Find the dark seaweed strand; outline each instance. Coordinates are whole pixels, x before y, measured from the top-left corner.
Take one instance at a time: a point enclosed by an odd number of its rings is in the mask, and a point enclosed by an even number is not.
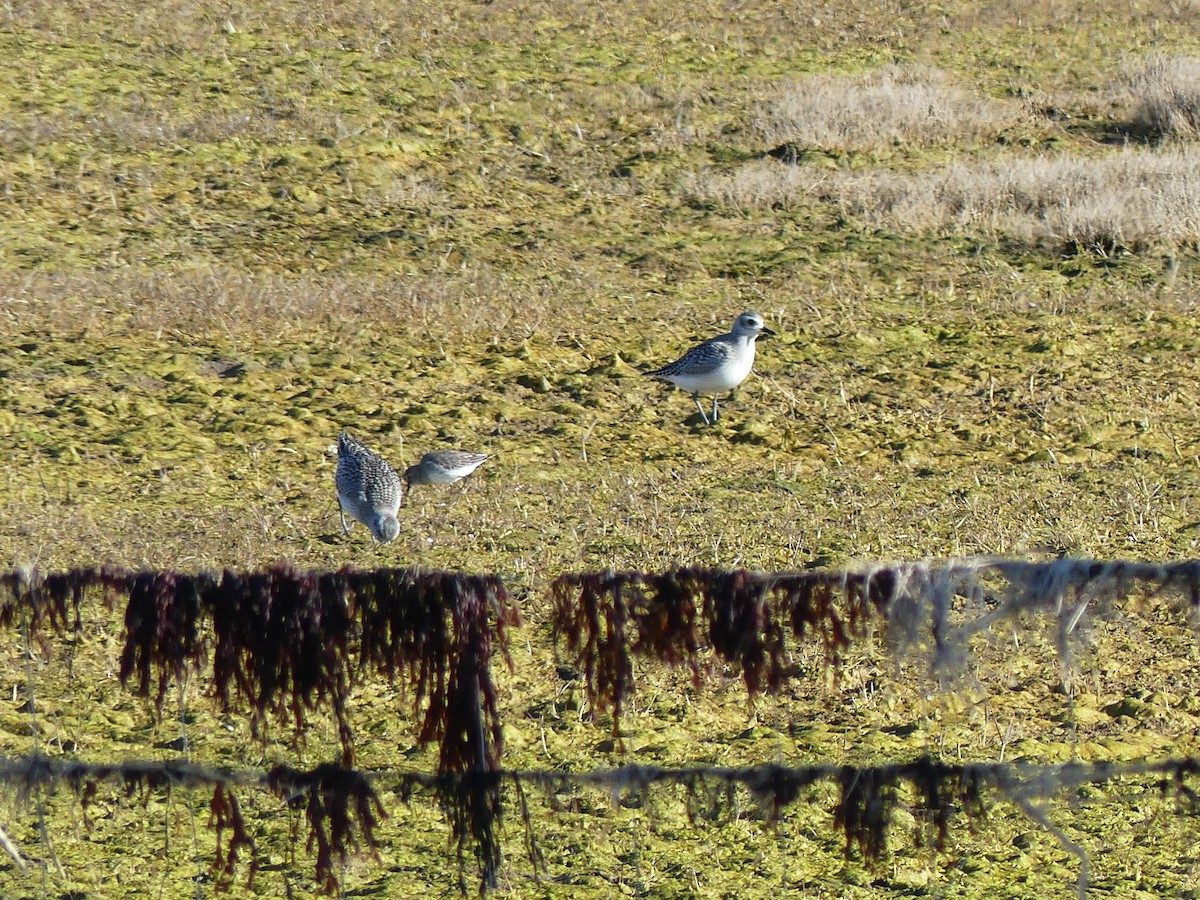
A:
[[[303,809],[310,828],[308,847],[310,853],[316,847],[316,878],[330,894],[339,890],[337,875],[352,849],[362,846],[377,855],[374,831],[380,820],[387,817],[379,798],[367,775],[356,770],[330,763],[320,765],[308,772],[281,765],[270,770],[266,779],[268,787],[294,809]]]
[[[119,677],[123,685],[136,675],[137,692],[143,696],[154,696],[156,713],[160,714],[171,677],[181,684],[187,677],[189,669],[198,671],[205,655],[198,624],[201,610],[201,596],[214,580],[208,575],[187,575],[164,571],[149,571],[128,575],[125,586],[128,597],[124,621],[124,644],[120,659]],[[151,692],[152,675],[157,672],[157,687]]]
[[[685,568],[658,574],[611,571],[558,577],[551,586],[555,640],[561,639],[583,670],[589,699],[598,709],[612,709],[614,730],[618,735],[624,698],[634,690],[632,659],[635,654],[673,665],[689,664],[697,686],[701,679],[701,641],[697,621],[707,622],[707,639],[717,657],[739,668],[751,696],[766,690],[777,690],[786,679],[788,656],[784,621],[790,621],[792,633],[799,639],[815,627],[820,633],[832,660],[847,645],[866,614],[862,603],[848,602],[845,617],[836,610],[832,579],[813,572],[791,577],[703,568]]]
[[[913,845],[923,846],[925,829],[933,830],[935,850],[943,851],[948,840],[950,821],[957,812],[965,812],[971,825],[986,818],[986,806],[982,794],[982,788],[993,780],[1004,781],[1003,772],[1016,768],[1002,763],[992,767],[985,764],[952,765],[925,755],[911,762],[863,768],[851,766],[840,767],[835,778],[840,788],[840,796],[834,810],[835,827],[842,830],[846,839],[846,854],[856,845],[864,858],[870,861],[881,859],[887,850],[887,833],[899,803],[897,789],[901,781],[910,784],[915,795],[914,814],[919,826]],[[1104,763],[1095,773],[1094,781],[1108,781],[1112,775]]]
[[[770,575],[773,592],[780,596],[793,637],[800,642],[813,633],[819,636],[826,659],[835,669],[840,665],[843,652],[865,634],[871,620],[886,619],[895,584],[895,574],[886,568],[867,575],[847,572],[819,571]]]
[[[18,624],[28,627],[30,638],[38,641],[43,647],[47,646],[43,632],[48,629],[55,634],[64,635],[69,629],[77,635],[82,631],[81,609],[82,597],[87,589],[97,586],[106,586],[110,580],[106,570],[91,568],[76,568],[43,575],[32,569],[21,569],[0,573],[0,627],[11,627]]]
[[[506,604],[503,585],[498,579],[449,573],[442,574],[442,595],[451,612],[456,640],[452,657],[444,736],[439,757],[439,774],[470,773],[449,790],[439,790],[439,797],[458,840],[460,867],[466,843],[471,842],[481,874],[481,889],[493,888],[503,858],[497,832],[503,810],[498,772],[502,748],[502,727],[498,710],[498,698],[490,670],[494,633],[489,624],[489,611],[503,609]]]
[[[269,569],[274,599],[272,619],[284,641],[285,652],[281,655],[277,686],[281,702],[290,706],[295,732],[302,735],[307,713],[318,708],[323,701],[329,704],[336,718],[344,766],[353,765],[353,737],[348,718],[347,703],[349,691],[347,669],[349,622],[345,601],[332,583],[322,581],[318,573],[311,571],[299,572],[285,565]],[[264,697],[264,709],[272,702]]]
[[[981,797],[981,782],[978,773],[972,769],[947,764],[929,757],[922,757],[909,765],[907,775],[918,797],[915,811],[918,823],[933,831],[935,849],[941,852],[945,849],[949,836],[949,823],[955,812],[961,809],[966,813],[971,824],[986,817],[986,810]],[[919,829],[916,842],[918,847],[923,844],[923,835]]]
[[[214,691],[225,709],[232,708],[235,697],[244,697],[250,702],[252,734],[262,738],[267,715],[290,715],[297,739],[302,741],[305,714],[327,700],[337,720],[343,760],[348,766],[353,760],[353,741],[346,705],[348,686],[346,659],[349,622],[339,583],[310,572],[300,573],[284,565],[253,573],[226,572],[206,595],[206,605],[212,616],[215,644],[212,655]]]
[[[595,631],[584,626],[588,619],[584,609],[589,605],[594,605],[593,592],[585,590],[584,580],[592,576],[581,574],[568,573],[557,576],[550,584],[548,592],[551,604],[551,634],[556,656],[563,649],[573,657],[574,662],[584,667],[584,683],[589,700],[594,706],[595,664]]]
[[[258,866],[255,843],[246,830],[246,825],[238,802],[229,785],[217,783],[210,804],[209,825],[216,831],[216,846],[214,858],[214,867],[218,874],[217,883],[219,887],[226,888],[230,885],[242,848],[249,852],[249,870],[246,888],[251,889]],[[222,849],[223,836],[226,829],[231,832],[227,849]]]
[[[768,824],[777,824],[784,809],[797,801],[802,791],[821,777],[819,771],[813,768],[802,768],[798,769],[767,764],[742,770],[738,781],[747,788],[758,802],[764,806],[768,813]]]
[[[535,880],[543,877],[547,871],[545,859],[537,840],[533,819],[530,813],[524,782],[521,778],[517,777],[510,778],[523,827],[527,856],[530,862]]]
[[[846,598],[851,611],[851,625],[856,626],[872,615],[887,616],[888,606],[897,593],[897,571],[890,566],[873,570],[867,575],[846,575]]]
[[[836,778],[841,793],[834,812],[834,827],[843,830],[845,838],[845,851],[848,856],[852,847],[857,846],[866,860],[881,859],[887,848],[887,833],[894,809],[898,806],[897,788],[901,773],[894,767],[862,768],[853,766],[843,766]]]
[[[360,665],[392,678],[403,672],[413,689],[415,708],[426,707],[418,740],[439,742],[439,774],[468,774],[468,778],[439,782],[437,793],[457,841],[460,866],[465,878],[465,854],[468,843],[472,846],[486,886],[493,885],[502,858],[496,828],[502,808],[497,771],[503,746],[496,689],[491,676],[491,658],[498,647],[511,668],[504,628],[520,623],[516,607],[509,602],[503,583],[497,577],[401,569],[383,569],[367,572],[343,569],[360,626]]]
[[[745,685],[751,698],[766,689],[775,691],[783,684],[787,650],[782,625],[773,609],[771,583],[767,576],[742,570],[683,570],[678,577],[696,584],[702,596],[705,614],[709,627],[709,643],[719,658],[740,668]]]
[[[596,711],[611,710],[613,732],[619,735],[624,698],[634,690],[631,644],[625,638],[630,615],[627,597],[631,594],[641,594],[645,583],[642,573],[609,571],[561,576],[552,583],[551,590],[554,605],[553,630],[556,642],[561,636],[583,670],[588,699]]]
[[[205,598],[205,605],[212,619],[214,642],[212,654],[213,690],[223,709],[231,710],[237,697],[247,698],[251,704],[250,721],[252,735],[262,738],[263,716],[255,701],[265,692],[256,684],[252,674],[264,652],[261,646],[267,629],[269,599],[265,591],[265,576],[241,575],[227,569]]]
[[[81,606],[83,594],[86,588],[104,583],[103,574],[94,569],[78,569],[65,572],[54,572],[46,574],[43,585],[44,594],[49,600],[47,606],[52,627],[58,633],[64,633],[67,629],[68,610],[71,614],[71,629],[77,636],[82,630]]]
[[[697,623],[701,613],[697,600],[700,593],[695,578],[688,577],[688,572],[702,572],[706,570],[682,570],[643,577],[647,595],[640,610],[635,609],[637,632],[633,649],[638,654],[662,661],[672,666],[688,665],[692,673],[693,685],[698,689],[701,683],[700,639]]]
[[[834,590],[830,578],[812,577],[814,573],[803,573],[777,578],[775,588],[781,595],[784,607],[787,611],[793,637],[799,642],[815,632],[821,639],[826,659],[837,660],[848,641],[848,637],[834,606]]]
[[[869,604],[860,597],[860,585],[828,574],[768,575],[741,570],[686,568],[658,574],[613,571],[561,576],[551,585],[554,633],[583,669],[589,700],[599,709],[612,709],[614,730],[618,734],[625,697],[634,690],[632,659],[635,654],[673,665],[689,664],[698,686],[702,672],[699,621],[707,623],[706,639],[718,658],[739,668],[750,695],[781,688],[788,674],[787,625],[798,640],[816,629],[833,663],[872,612]],[[838,611],[837,598],[844,600],[844,610]]]
[[[571,574],[558,575],[550,584],[552,640],[557,654],[561,643],[576,662],[583,667],[585,689],[590,703],[596,707],[596,653],[599,636],[598,626],[591,626],[598,620],[595,612],[597,590],[595,584],[600,578],[594,574]]]
[[[422,705],[426,708],[418,739],[423,742],[440,739],[445,731],[446,696],[452,638],[450,617],[444,603],[440,573],[426,573],[408,569],[383,568],[369,571],[342,569],[360,632],[359,666],[374,671],[391,681],[399,681],[412,690],[414,714],[419,716]]]

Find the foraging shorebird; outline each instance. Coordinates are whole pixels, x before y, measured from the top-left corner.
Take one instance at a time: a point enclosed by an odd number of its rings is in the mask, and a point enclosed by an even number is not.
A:
[[[737,317],[730,332],[707,340],[689,350],[677,360],[645,374],[669,381],[691,395],[705,423],[711,425],[718,420],[717,395],[737,387],[750,373],[755,357],[756,339],[761,336],[774,336],[774,332],[765,326],[763,318],[758,312],[746,311]],[[701,394],[712,395],[712,415],[710,420],[699,400]]]
[[[488,454],[476,453],[454,450],[439,450],[426,453],[417,464],[409,467],[403,475],[410,489],[413,485],[440,484],[451,484],[463,479],[490,457]]]
[[[402,483],[396,471],[384,460],[369,450],[346,431],[342,431],[337,442],[338,458],[335,480],[343,533],[349,534],[346,513],[369,528],[374,539],[380,542],[389,542],[399,535],[398,511],[402,500]]]

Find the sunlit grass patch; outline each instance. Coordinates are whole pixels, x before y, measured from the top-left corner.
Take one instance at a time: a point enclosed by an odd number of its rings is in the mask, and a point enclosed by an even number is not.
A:
[[[521,340],[560,321],[550,288],[523,285],[482,261],[442,275],[405,274],[383,275],[330,274],[278,275],[221,267],[153,271],[77,272],[66,275],[0,275],[0,323],[10,329],[84,330],[99,334],[138,332],[243,335],[260,334],[383,333],[398,329],[418,340],[434,344],[466,336],[485,339]]]
[[[1127,149],[1108,157],[1092,158],[1073,154],[1054,157],[1020,157],[984,163],[956,163],[934,170],[905,175],[879,169],[863,173],[807,166],[788,166],[769,160],[755,162],[734,173],[694,175],[684,181],[683,191],[691,198],[740,208],[796,206],[815,203],[831,204],[843,214],[870,224],[909,233],[951,229],[1006,237],[1026,244],[1081,248],[1102,253],[1153,246],[1190,244],[1200,240],[1200,152],[1188,148],[1158,152]]]
[[[753,129],[766,147],[789,146],[795,151],[814,149],[829,151],[867,151],[908,144],[969,143],[995,135],[1027,114],[1021,103],[992,99],[961,86],[944,72],[922,66],[891,66],[857,77],[816,75],[784,85],[774,101],[755,120]]]
[[[1158,139],[1175,138],[1193,140],[1200,136],[1200,59],[1183,56],[1168,56],[1159,54],[1149,57],[1139,66],[1130,70],[1124,77],[1135,105],[1132,114],[1132,125],[1137,132]]]

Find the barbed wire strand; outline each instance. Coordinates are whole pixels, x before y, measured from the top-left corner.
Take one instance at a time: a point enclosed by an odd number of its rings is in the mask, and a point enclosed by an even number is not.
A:
[[[475,771],[437,774],[398,770],[360,770],[329,763],[313,770],[237,769],[180,761],[131,760],[113,763],[61,760],[35,753],[28,756],[0,758],[0,781],[29,791],[61,781],[80,791],[100,781],[140,782],[169,791],[179,787],[249,788],[271,791],[289,801],[334,782],[329,774],[340,772],[367,783],[401,783],[400,796],[407,797],[415,788],[431,791],[451,784],[476,788],[481,780],[490,784],[512,783],[523,808],[526,787],[534,786],[548,793],[582,787],[604,790],[618,803],[623,794],[644,792],[654,785],[671,784],[691,789],[715,782],[746,788],[757,800],[776,809],[799,801],[799,789],[821,781],[849,784],[882,785],[905,781],[916,786],[933,770],[944,781],[985,785],[1053,837],[1081,863],[1077,886],[1080,898],[1086,895],[1090,869],[1086,851],[1050,820],[1044,808],[1034,802],[1088,784],[1099,784],[1127,777],[1159,776],[1163,793],[1173,786],[1179,798],[1195,806],[1198,794],[1184,782],[1185,776],[1200,773],[1200,756],[1186,756],[1155,761],[1036,764],[1023,762],[990,762],[944,763],[924,756],[912,761],[874,766],[815,764],[788,766],[775,763],[735,767],[696,765],[675,768],[635,763],[587,772],[544,769]],[[0,828],[0,844],[24,870],[20,851]],[[536,867],[543,864],[536,850],[530,855]],[[522,814],[526,829],[531,827],[526,813]],[[526,845],[535,845],[531,834]]]

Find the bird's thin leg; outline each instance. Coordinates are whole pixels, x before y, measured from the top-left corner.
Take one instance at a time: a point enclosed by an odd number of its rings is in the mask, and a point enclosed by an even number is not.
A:
[[[711,422],[699,400],[699,393],[691,395],[706,425],[711,425]]]
[[[339,498],[338,508],[339,506],[339,514],[341,522],[343,535],[349,535],[349,529],[343,508]]]
[[[712,422],[715,423],[718,419],[718,415],[717,396],[718,395],[714,394],[712,400]]]

